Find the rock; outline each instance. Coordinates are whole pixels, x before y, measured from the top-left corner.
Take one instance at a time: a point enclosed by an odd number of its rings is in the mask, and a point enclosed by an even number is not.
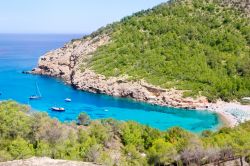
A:
[[[96,37],[92,39],[88,38],[83,40],[76,40],[66,44],[64,47],[49,52],[40,58],[38,63],[38,67],[32,70],[32,73],[35,74],[47,75],[55,77],[59,77],[63,79],[70,84],[72,72],[75,70],[80,70],[78,69],[82,67],[82,62],[86,61],[90,58],[92,57],[92,53],[99,47],[104,44],[108,43],[110,38],[106,35],[102,35]]]
[[[97,164],[82,162],[75,161],[59,160],[54,160],[46,157],[36,158],[38,157],[34,157],[29,159],[23,160],[18,160],[3,162],[0,163],[0,166],[97,166]]]
[[[227,6],[232,7],[239,9],[239,10],[244,12],[249,18],[250,14],[250,1],[248,0],[222,0],[220,1],[223,6]]]
[[[32,71],[22,71],[22,74],[32,74]]]

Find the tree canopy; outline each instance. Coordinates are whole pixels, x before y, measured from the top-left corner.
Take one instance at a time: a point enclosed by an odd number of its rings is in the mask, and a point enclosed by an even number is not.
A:
[[[9,160],[24,159],[34,156],[42,157],[46,156],[56,159],[86,161],[98,163],[110,166],[117,165],[139,165],[158,165],[181,164],[186,165],[224,162],[233,158],[245,158],[249,162],[250,154],[250,121],[233,128],[223,128],[215,132],[209,131],[204,131],[201,135],[194,134],[177,127],[165,131],[161,131],[131,121],[125,122],[116,121],[112,119],[107,119],[94,121],[90,121],[89,124],[79,124],[76,117],[76,122],[66,123],[62,123],[55,119],[51,119],[47,114],[29,111],[28,107],[20,105],[11,101],[0,103],[0,122],[1,126],[0,135],[0,162]],[[15,126],[11,124],[19,124]]]

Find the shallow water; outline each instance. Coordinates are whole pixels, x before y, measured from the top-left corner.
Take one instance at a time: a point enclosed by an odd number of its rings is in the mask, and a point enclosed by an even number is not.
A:
[[[85,112],[89,114],[92,119],[113,118],[119,120],[132,120],[162,130],[164,130],[174,126],[178,126],[194,132],[198,132],[209,129],[214,130],[221,124],[219,118],[216,114],[204,111],[187,110],[155,106],[144,103],[136,102],[128,99],[116,98],[104,95],[94,94],[75,90],[58,79],[51,78],[44,76],[38,76],[22,74],[22,70],[28,70],[36,66],[38,58],[49,50],[63,46],[64,43],[69,41],[73,38],[81,37],[81,35],[2,35],[0,37],[0,91],[2,94],[0,100],[12,99],[24,104],[30,104],[34,110],[46,112],[52,117],[57,118],[62,121],[71,121],[76,119],[77,115],[81,112]],[[33,101],[29,101],[28,98],[36,92],[36,84],[37,83],[41,92],[43,97],[41,100]],[[63,107],[67,110],[63,113],[53,112],[49,109],[53,106]],[[63,101],[68,97],[73,100],[70,104]]]

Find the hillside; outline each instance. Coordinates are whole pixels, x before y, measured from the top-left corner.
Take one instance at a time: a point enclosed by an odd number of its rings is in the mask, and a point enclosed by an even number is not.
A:
[[[249,2],[236,0],[213,0],[209,1],[195,0],[174,0],[167,3],[164,3],[149,10],[136,13],[131,16],[123,18],[120,22],[113,23],[81,39],[73,40],[62,48],[50,52],[40,58],[38,66],[32,73],[48,75],[63,78],[67,83],[72,84],[75,88],[92,92],[124,97],[131,97],[137,100],[144,101],[155,104],[187,108],[208,108],[207,101],[201,96],[205,96],[210,101],[215,101],[219,99],[226,101],[238,100],[244,97],[250,97],[250,21],[248,17],[249,13]]]
[[[5,101],[0,103],[0,166],[23,165],[89,165],[102,164],[108,166],[126,166],[169,165],[203,165],[207,164],[214,165],[218,165],[218,163],[222,165],[238,165],[242,162],[245,165],[250,162],[250,122],[243,123],[234,128],[223,128],[215,132],[209,131],[205,131],[200,135],[194,134],[177,127],[162,131],[130,121],[124,122],[107,119],[91,121],[85,113],[81,113],[75,122],[67,123],[61,123],[56,119],[52,119],[46,114],[32,111],[26,106],[20,105],[12,101]],[[48,157],[54,159],[63,159],[61,160],[52,160],[40,157]],[[34,156],[38,157],[33,159],[23,160]],[[74,160],[79,162],[70,162],[64,160]],[[93,163],[81,163],[84,161]]]
[[[230,100],[250,95],[250,72],[249,68],[250,64],[250,28],[249,19],[245,17],[239,12],[230,8],[222,7],[216,3],[196,0],[192,1],[178,1],[160,5],[150,10],[137,13],[132,16],[125,18],[119,23],[112,26],[111,35],[112,42],[105,46],[98,49],[94,56],[89,62],[87,67],[91,66],[92,69],[106,76],[112,76],[129,75],[132,80],[144,79],[148,82],[154,85],[158,85],[164,88],[169,88],[174,87],[185,90],[193,90],[186,95],[196,95],[200,92],[211,100],[221,98],[224,100]]]

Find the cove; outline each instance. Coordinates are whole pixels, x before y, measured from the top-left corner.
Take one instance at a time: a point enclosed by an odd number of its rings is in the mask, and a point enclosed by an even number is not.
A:
[[[153,106],[149,104],[138,102],[128,99],[118,98],[105,95],[89,93],[88,92],[78,91],[69,86],[64,84],[61,80],[44,76],[39,76],[22,74],[22,71],[31,69],[36,66],[39,57],[48,51],[62,46],[66,42],[70,41],[71,39],[80,37],[83,35],[22,35],[10,34],[6,35],[2,34],[0,36],[0,93],[2,93],[0,100],[5,100],[12,99],[24,104],[29,104],[32,108],[34,110],[48,113],[50,117],[57,118],[62,122],[75,120],[80,112],[85,112],[93,119],[112,118],[125,121],[132,120],[161,130],[165,130],[172,127],[177,126],[181,127],[190,131],[198,133],[204,130],[216,130],[221,124],[220,120],[217,114],[206,111],[185,110],[168,107]],[[36,83],[37,83],[41,92],[43,97],[41,100],[31,101],[27,98],[35,93],[36,89]],[[61,113],[57,112],[53,112],[49,109],[54,106],[63,107],[67,110]],[[68,97],[72,99],[72,103],[67,103],[63,100]]]

